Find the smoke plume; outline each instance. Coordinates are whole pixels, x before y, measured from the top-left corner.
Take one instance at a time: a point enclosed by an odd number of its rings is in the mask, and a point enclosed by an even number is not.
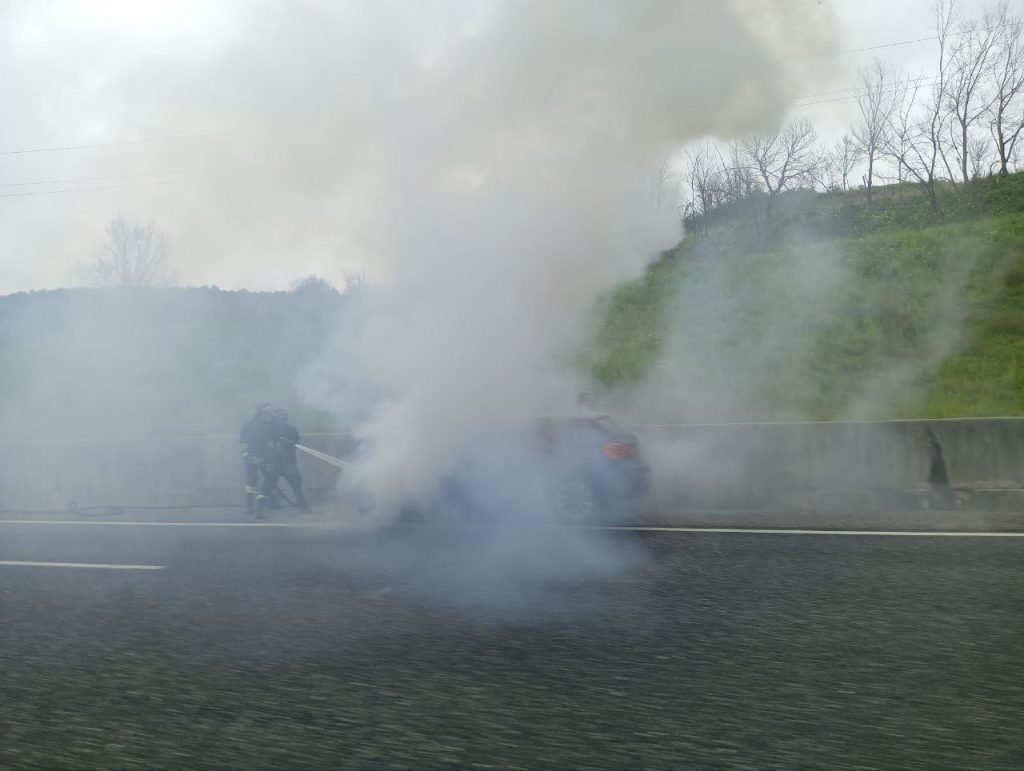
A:
[[[805,72],[820,71],[835,47],[835,26],[827,6],[809,0],[783,4],[762,0],[499,0],[424,4],[378,0],[348,3],[279,2],[227,4],[204,10],[187,59],[160,37],[111,43],[140,49],[131,67],[86,70],[90,85],[105,93],[105,122],[91,127],[100,145],[115,125],[122,134],[165,140],[91,150],[93,160],[116,158],[121,167],[177,174],[188,183],[139,188],[128,210],[105,211],[103,197],[89,198],[60,232],[82,244],[85,231],[118,216],[160,223],[175,243],[176,269],[189,282],[269,288],[310,272],[341,282],[349,270],[366,270],[372,285],[353,305],[331,354],[302,377],[307,399],[351,419],[368,448],[358,475],[390,511],[431,494],[441,472],[486,435],[509,436],[539,412],[567,410],[580,383],[573,361],[598,299],[637,274],[682,235],[673,195],[659,190],[673,151],[703,136],[731,137],[779,126],[794,95],[808,86]]]
[[[754,31],[757,6],[737,3],[669,2],[519,2],[496,5],[469,31],[450,41],[441,54],[399,73],[364,117],[375,128],[367,153],[373,160],[369,197],[379,193],[377,224],[383,284],[372,293],[368,314],[352,342],[347,362],[387,394],[359,429],[370,445],[360,478],[389,511],[430,495],[446,467],[486,436],[508,436],[541,412],[569,410],[578,385],[572,361],[598,297],[637,274],[682,235],[671,196],[657,195],[661,169],[681,142],[706,134],[732,135],[780,120],[792,82],[783,68],[781,42]]]

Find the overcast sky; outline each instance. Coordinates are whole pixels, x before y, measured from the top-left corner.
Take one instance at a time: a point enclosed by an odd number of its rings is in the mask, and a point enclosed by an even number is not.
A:
[[[835,90],[849,89],[849,81],[855,77],[857,68],[871,63],[873,59],[878,58],[913,75],[935,72],[937,52],[935,40],[926,39],[934,36],[932,6],[934,0],[822,0],[835,8],[844,37],[843,52],[838,57],[841,66],[839,80],[846,80],[837,84]],[[855,102],[842,93],[810,97],[799,102],[825,102],[811,107],[796,108],[795,112],[814,120],[824,131],[840,132],[855,119]],[[963,16],[980,18],[984,8],[993,6],[996,0],[960,0]],[[1019,13],[1024,11],[1024,0],[1010,0],[1011,9]]]
[[[155,222],[173,241],[175,266],[183,284],[259,289],[284,288],[294,279],[314,273],[342,282],[344,273],[371,266],[375,245],[354,234],[372,232],[359,200],[366,159],[339,151],[351,126],[337,118],[378,103],[369,89],[402,89],[401,79],[390,77],[391,56],[403,67],[427,66],[442,58],[453,40],[468,37],[497,0],[380,1],[357,19],[344,9],[325,12],[315,3],[289,3],[286,27],[279,27],[273,14],[252,14],[275,3],[233,0],[0,0],[0,110],[0,294],[79,284],[75,264],[93,259],[112,217]],[[813,40],[792,41],[792,67],[807,83],[790,99],[790,113],[810,118],[827,139],[836,136],[852,119],[854,106],[844,93],[857,69],[877,57],[917,74],[934,69],[934,41],[906,42],[932,36],[930,0],[777,0],[821,20],[822,36],[836,52],[831,63]],[[356,66],[343,94],[335,93],[332,69],[346,67],[365,53],[372,64]],[[298,77],[292,61],[307,54],[313,77]],[[979,14],[984,0],[963,0],[967,14]],[[838,45],[826,20],[831,12],[838,23]],[[377,40],[362,36],[367,29],[387,31]],[[322,24],[328,14],[338,27]],[[324,121],[320,108],[335,117]]]

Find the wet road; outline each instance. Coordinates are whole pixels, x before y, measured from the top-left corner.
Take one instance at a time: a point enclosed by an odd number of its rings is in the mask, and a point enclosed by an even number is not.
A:
[[[359,535],[326,528],[23,524],[0,521],[0,765],[7,767],[433,767],[447,765],[578,767],[830,766],[1020,768],[1024,761],[1024,537],[989,537],[467,529],[406,529]],[[234,514],[211,512],[195,521],[241,521]]]

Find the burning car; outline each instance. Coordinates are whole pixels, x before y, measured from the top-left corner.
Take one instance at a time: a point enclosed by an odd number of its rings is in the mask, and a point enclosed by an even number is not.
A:
[[[511,517],[520,520],[524,514],[548,515],[565,524],[582,525],[612,522],[626,518],[650,487],[650,470],[640,452],[636,437],[623,429],[606,416],[544,417],[536,421],[525,447],[493,449],[477,453],[442,479],[440,497],[426,511],[406,512],[406,518],[421,521],[469,520],[474,521],[505,521]]]
[[[637,501],[649,491],[650,471],[640,452],[635,436],[625,431],[606,416],[595,417],[545,418],[538,423],[542,454],[546,461],[546,490],[552,511],[561,521],[572,524],[584,524],[621,518],[629,514]]]

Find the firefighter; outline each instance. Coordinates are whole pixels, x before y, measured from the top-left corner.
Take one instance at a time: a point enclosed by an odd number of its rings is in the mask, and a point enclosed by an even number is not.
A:
[[[239,441],[243,445],[242,454],[246,477],[245,502],[247,514],[262,516],[268,503],[266,465],[270,463],[275,439],[275,427],[272,405],[264,402],[258,405],[254,414],[243,426],[240,432]]]
[[[302,479],[297,465],[296,447],[300,442],[300,433],[289,421],[289,414],[284,408],[276,408],[273,413],[274,467],[272,484],[268,486],[272,492],[277,490],[277,478],[282,477],[287,481],[295,498],[295,503],[299,510],[305,512],[310,511],[304,492]]]

